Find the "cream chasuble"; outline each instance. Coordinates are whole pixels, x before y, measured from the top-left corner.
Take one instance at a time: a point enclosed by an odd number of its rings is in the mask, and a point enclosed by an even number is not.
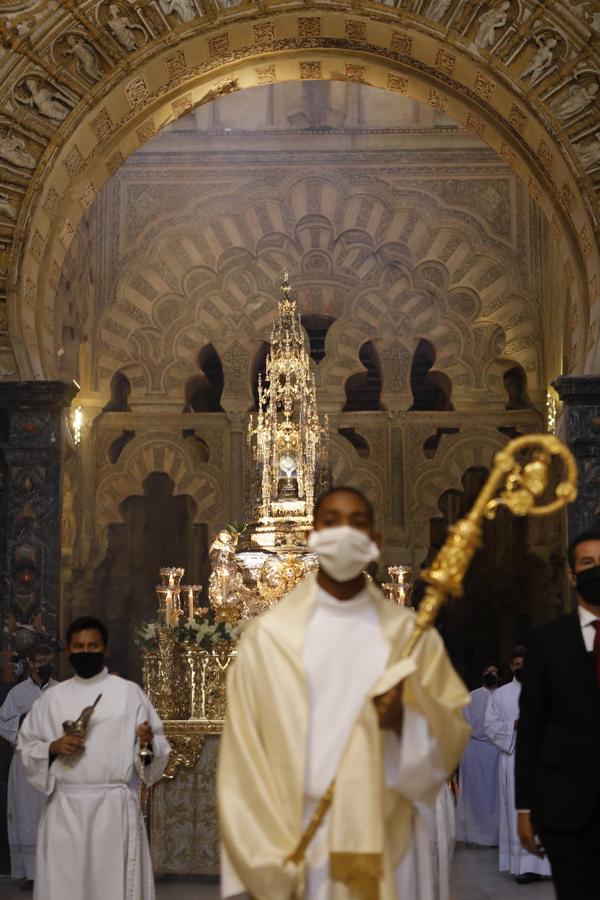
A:
[[[136,733],[137,726],[147,719],[153,729],[154,762],[144,769],[144,780],[150,784],[161,776],[171,748],[163,733],[162,723],[139,685],[110,674],[105,669],[99,675],[85,680],[76,676],[46,691],[35,704],[20,730],[17,747],[26,775],[32,786],[47,797],[39,828],[34,891],[34,900],[152,900],[155,895],[152,869],[147,839],[136,793],[133,784],[139,751]],[[63,734],[62,721],[77,718],[85,706],[91,705],[101,692],[101,698],[90,720],[83,753],[56,758],[50,765],[49,744]]]
[[[258,900],[286,900],[293,897],[327,900],[362,898],[428,900],[431,895],[431,846],[416,805],[433,803],[441,785],[456,764],[469,733],[461,711],[469,696],[450,664],[436,631],[426,634],[410,662],[398,658],[415,620],[409,611],[393,606],[372,586],[352,601],[340,602],[319,590],[313,575],[246,631],[228,686],[228,714],[221,747],[219,775],[219,807],[223,845],[222,894],[226,897],[247,891]],[[337,772],[334,803],[307,854],[307,866],[299,869],[283,862],[296,845],[316,800]],[[380,730],[372,698],[398,683],[404,679],[405,722],[402,739]]]

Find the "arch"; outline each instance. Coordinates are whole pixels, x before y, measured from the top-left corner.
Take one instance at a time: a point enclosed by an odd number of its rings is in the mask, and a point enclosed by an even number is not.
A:
[[[219,482],[219,470],[202,463],[192,443],[183,437],[157,431],[147,432],[128,441],[122,450],[115,465],[100,479],[96,492],[96,530],[95,553],[101,557],[106,550],[108,537],[107,531],[109,524],[121,522],[119,507],[124,498],[134,495],[144,496],[143,482],[151,472],[164,472],[174,481],[173,495],[188,494],[196,503],[195,523],[205,523],[211,528],[216,528],[223,515],[225,497]]]
[[[18,133],[3,143],[4,162],[22,172],[37,166],[19,210],[14,234],[24,237],[13,244],[7,282],[9,330],[21,377],[50,377],[54,374],[52,310],[62,262],[83,213],[105,181],[133,151],[168,122],[223,93],[255,85],[306,78],[358,81],[403,94],[440,110],[479,135],[516,170],[551,223],[572,291],[586,313],[576,338],[578,367],[583,370],[590,322],[593,328],[598,310],[599,258],[594,236],[598,202],[593,189],[596,160],[593,129],[581,130],[577,113],[568,113],[571,86],[586,108],[582,91],[593,76],[588,72],[574,73],[570,80],[552,74],[543,91],[534,91],[529,100],[524,96],[521,63],[529,40],[516,41],[515,23],[510,23],[495,47],[477,47],[477,16],[467,16],[468,5],[450,14],[451,45],[446,38],[446,23],[402,9],[369,4],[368,11],[354,4],[351,19],[346,11],[319,7],[292,10],[275,1],[267,13],[250,4],[219,11],[216,20],[193,19],[180,23],[177,47],[159,37],[151,40],[151,25],[125,54],[113,35],[106,73],[84,100],[87,90],[75,91],[65,108],[75,107],[57,127],[48,146],[37,162],[19,145],[21,121],[18,117],[9,123]],[[571,43],[578,42],[574,32],[568,36]]]

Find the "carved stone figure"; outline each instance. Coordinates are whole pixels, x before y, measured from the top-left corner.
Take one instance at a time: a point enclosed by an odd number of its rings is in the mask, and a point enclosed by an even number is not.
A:
[[[600,164],[600,132],[596,132],[590,141],[585,144],[579,146],[579,155],[584,166],[588,168],[596,164]]]
[[[496,31],[505,26],[508,20],[508,11],[510,7],[510,0],[504,0],[498,8],[493,8],[482,14],[479,18],[479,29],[475,39],[475,44],[478,48],[485,49],[489,49],[495,45],[497,39]]]
[[[113,3],[109,8],[110,17],[107,23],[113,35],[123,48],[129,52],[135,50],[137,45],[135,31],[139,30],[143,31],[140,26],[132,25],[128,17],[120,15],[119,7]]]
[[[160,0],[160,5],[163,12],[166,15],[173,13],[177,15],[182,22],[187,22],[191,21],[198,16],[198,12],[194,6],[192,0]]]
[[[559,118],[564,120],[581,112],[592,103],[598,91],[598,82],[592,82],[586,85],[572,84],[569,88],[567,96],[560,99],[555,103],[551,105],[551,109]]]
[[[65,119],[69,111],[60,101],[56,102],[55,97],[61,96],[51,92],[48,88],[43,87],[36,79],[30,78],[26,78],[25,85],[31,96],[22,101],[29,106],[34,106],[41,115],[54,121],[61,121]]]
[[[31,170],[35,169],[36,165],[36,161],[30,154],[25,151],[25,144],[23,140],[7,133],[5,136],[0,136],[0,158],[20,168]]]
[[[16,221],[17,217],[17,211],[13,205],[11,204],[7,194],[0,192],[0,215],[4,216],[12,220],[12,221]]]
[[[452,4],[452,0],[432,0],[427,13],[428,17],[434,21],[440,22]]]
[[[529,64],[521,74],[522,79],[528,78],[531,84],[539,79],[551,66],[554,58],[553,50],[557,45],[557,39],[552,37],[545,40],[543,36],[538,37],[534,38],[538,48],[531,60]]]
[[[91,47],[80,38],[73,35],[68,35],[66,39],[65,54],[75,57],[79,69],[92,81],[98,80],[101,76],[96,57]]]

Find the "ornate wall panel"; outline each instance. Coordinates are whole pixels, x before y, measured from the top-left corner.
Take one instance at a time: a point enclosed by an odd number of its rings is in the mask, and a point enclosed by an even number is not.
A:
[[[122,3],[66,0],[58,6],[40,1],[9,5],[2,25],[0,159],[3,174],[0,213],[2,293],[10,315],[4,317],[0,357],[3,378],[56,374],[57,336],[53,330],[55,294],[63,261],[83,215],[101,186],[137,148],[168,122],[221,94],[256,85],[311,79],[366,83],[413,98],[456,119],[487,143],[516,171],[552,226],[571,294],[582,310],[569,354],[576,369],[593,366],[598,305],[598,180],[600,176],[598,80],[599,5],[590,1],[576,6],[564,1],[542,8],[526,0],[482,6],[462,2],[416,2],[400,7],[367,1],[346,10],[323,2],[308,9],[274,1],[267,10],[252,4],[208,3],[202,7],[193,0],[143,0],[133,8]]]

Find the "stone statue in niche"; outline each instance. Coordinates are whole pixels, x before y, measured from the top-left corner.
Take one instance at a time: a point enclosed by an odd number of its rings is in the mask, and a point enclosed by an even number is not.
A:
[[[567,95],[551,105],[551,109],[557,117],[563,120],[567,119],[585,110],[594,100],[598,91],[598,83],[594,81],[587,84],[570,84]]]
[[[101,78],[101,72],[99,68],[95,54],[89,44],[77,36],[70,34],[65,39],[65,54],[72,57],[76,60],[78,70],[91,81],[95,81]]]
[[[8,196],[5,192],[0,192],[0,215],[10,219],[15,222],[17,218],[17,211],[10,201]]]
[[[166,15],[175,13],[182,22],[187,22],[191,21],[199,15],[191,0],[159,0],[162,12]]]
[[[585,167],[588,168],[600,162],[600,132],[595,133],[592,138],[592,139],[579,147],[579,155],[582,162]]]
[[[554,49],[558,43],[556,38],[550,37],[545,40],[543,34],[539,37],[533,37],[538,47],[529,64],[521,74],[523,80],[528,79],[531,85],[544,75],[552,65],[554,58]]]
[[[35,169],[36,165],[36,161],[30,154],[25,151],[25,144],[23,140],[8,133],[0,138],[0,158],[20,168],[31,170]]]
[[[25,87],[31,96],[21,98],[21,102],[26,105],[35,107],[39,114],[54,121],[61,121],[65,119],[69,112],[68,108],[63,104],[62,99],[59,94],[50,90],[35,78],[27,78],[25,81]],[[60,97],[57,103],[56,97]]]
[[[135,50],[137,46],[136,30],[141,32],[145,43],[146,35],[143,28],[136,24],[132,24],[128,17],[120,14],[120,8],[115,4],[111,4],[109,8],[109,17],[107,24],[111,32],[120,45],[129,52]]]
[[[453,0],[432,0],[427,12],[428,17],[434,21],[439,22],[444,16],[452,4]]]
[[[499,7],[490,9],[479,17],[479,28],[475,40],[475,44],[478,48],[490,50],[497,41],[496,31],[506,25],[508,20],[508,11],[510,7],[510,0],[504,0]]]

